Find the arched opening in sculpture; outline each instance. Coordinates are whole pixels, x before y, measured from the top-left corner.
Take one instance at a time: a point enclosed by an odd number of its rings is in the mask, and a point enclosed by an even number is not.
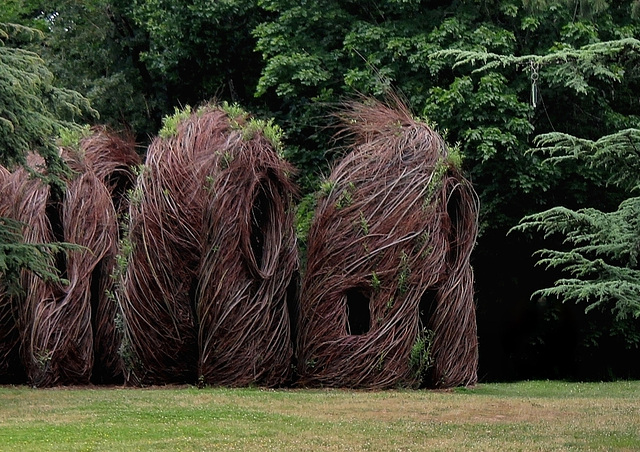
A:
[[[371,316],[370,307],[370,297],[368,293],[361,288],[356,287],[347,290],[345,294],[345,304],[347,316],[346,327],[347,334],[352,335],[363,335],[369,332],[370,328],[370,320]]]

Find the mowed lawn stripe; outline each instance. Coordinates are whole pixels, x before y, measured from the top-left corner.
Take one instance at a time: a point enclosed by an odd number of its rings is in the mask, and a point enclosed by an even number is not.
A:
[[[68,388],[36,390],[25,387],[0,387],[0,451],[121,451],[172,450],[195,451],[222,450],[264,451],[269,450],[341,450],[401,451],[436,450],[640,450],[640,382],[582,383],[533,381],[517,383],[484,384],[472,389],[458,389],[450,392],[397,390],[375,392],[363,391],[303,389],[286,390],[168,387],[145,389],[113,388]]]

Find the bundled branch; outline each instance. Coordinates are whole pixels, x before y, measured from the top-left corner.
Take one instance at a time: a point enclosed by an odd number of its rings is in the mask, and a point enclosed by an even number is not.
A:
[[[235,386],[241,386],[254,383],[266,386],[281,385],[289,380],[293,352],[287,303],[293,276],[298,267],[298,261],[291,203],[295,188],[287,176],[293,169],[276,154],[273,144],[260,131],[249,140],[243,137],[242,129],[251,125],[242,126],[230,134],[224,153],[228,157],[216,176],[206,211],[203,260],[201,265],[198,307],[199,331],[199,373],[204,383]]]
[[[224,143],[228,122],[223,111],[214,111],[185,121],[179,125],[174,135],[168,138],[156,137],[149,147],[146,161],[131,197],[129,235],[126,246],[127,265],[119,295],[119,304],[124,324],[124,335],[121,353],[125,361],[126,380],[135,384],[151,384],[179,382],[195,382],[198,357],[195,305],[195,293],[197,289],[197,275],[201,251],[201,235],[206,196],[206,177],[215,175],[218,157],[217,151]]]
[[[47,373],[50,366],[53,350],[39,347],[38,342],[33,340],[33,330],[37,331],[43,318],[40,314],[50,306],[54,306],[63,293],[62,285],[54,281],[46,281],[32,272],[23,271],[21,278],[22,294],[11,299],[12,309],[20,339],[20,346],[22,365],[31,384],[38,385],[43,384],[43,376]],[[22,233],[24,242],[34,244],[50,243],[55,241],[47,213],[47,207],[50,191],[48,186],[39,179],[31,177],[27,171],[21,168],[14,171],[9,178],[12,208],[8,216],[24,224]],[[39,157],[32,155],[27,159],[31,167],[38,167],[42,163]]]
[[[117,217],[111,218],[104,212],[104,224],[100,226],[93,224],[93,220],[87,224],[86,219],[81,224],[73,225],[73,212],[69,209],[65,219],[65,236],[67,240],[84,246],[93,251],[93,263],[85,262],[83,272],[91,277],[91,292],[94,363],[92,378],[95,382],[109,383],[123,380],[122,361],[119,354],[121,332],[116,329],[117,306],[112,294],[116,291],[114,277],[120,235],[125,231],[119,231]],[[92,192],[90,184],[96,184],[95,197],[89,204],[93,203],[95,209],[111,205],[112,212],[122,218],[128,209],[127,192],[131,190],[135,182],[135,170],[142,162],[136,151],[134,137],[128,134],[117,134],[102,126],[92,128],[91,132],[79,142],[79,153],[66,149],[65,156],[69,166],[77,172],[94,174],[90,181],[74,182],[81,190],[73,190],[74,186],[69,189],[70,193],[81,191],[87,195]],[[90,236],[81,237],[79,228],[91,225],[103,229]],[[77,218],[85,218],[81,213]],[[91,212],[85,212],[89,217]]]
[[[426,125],[414,120],[402,104],[392,108],[378,103],[354,103],[344,112],[345,134],[353,141],[350,151],[335,168],[323,187],[308,238],[308,262],[302,286],[298,321],[297,354],[301,385],[383,388],[397,385],[446,387],[472,384],[476,381],[477,345],[472,274],[468,259],[477,234],[477,198],[469,183],[460,175],[455,156],[451,154],[440,137]]]
[[[286,289],[297,266],[290,205],[293,188],[286,175],[290,169],[277,155],[262,129],[242,115],[230,115],[219,107],[207,106],[193,114],[174,118],[165,125],[165,130],[150,146],[145,167],[138,180],[130,210],[130,253],[120,295],[120,305],[125,328],[122,352],[127,368],[127,380],[135,384],[144,384],[199,381],[204,384],[244,385],[252,382],[268,385],[281,384],[289,373],[291,350],[286,300]]]
[[[22,277],[23,296],[11,298],[10,310],[19,334],[19,347],[22,352],[22,364],[30,383],[36,386],[51,386],[65,384],[87,384],[94,375],[96,381],[110,382],[121,378],[122,372],[118,353],[119,341],[114,324],[115,304],[106,294],[112,289],[113,281],[110,277],[114,266],[118,242],[118,222],[113,198],[118,196],[114,187],[126,185],[126,180],[132,178],[128,165],[137,159],[133,142],[120,139],[104,129],[95,130],[85,143],[98,141],[102,145],[63,150],[65,159],[74,172],[67,181],[67,187],[62,199],[52,199],[49,187],[22,168],[6,176],[3,191],[10,206],[6,215],[23,223],[23,240],[31,244],[71,243],[71,247],[65,252],[58,253],[51,263],[65,281],[53,281],[24,270]],[[30,156],[29,161],[30,167],[43,172],[43,163],[38,157]]]
[[[104,184],[91,172],[86,172],[69,183],[62,209],[63,236],[65,241],[82,247],[68,251],[64,269],[68,283],[61,287],[51,299],[41,300],[33,306],[33,321],[31,327],[31,356],[30,379],[36,386],[52,386],[62,384],[89,384],[94,362],[94,338],[92,320],[92,310],[97,311],[100,305],[107,302],[104,285],[111,269],[103,264],[105,257],[109,256],[108,262],[113,262],[117,243],[117,221],[111,198]]]

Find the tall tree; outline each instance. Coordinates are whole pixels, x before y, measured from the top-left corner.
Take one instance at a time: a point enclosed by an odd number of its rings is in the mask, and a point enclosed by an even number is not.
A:
[[[251,35],[251,30],[265,18],[265,14],[253,0],[231,0],[215,2],[196,0],[189,2],[177,2],[173,0],[140,0],[131,7],[131,15],[135,22],[148,35],[149,45],[142,57],[150,72],[162,77],[172,105],[197,104],[215,97],[224,100],[246,104],[253,104],[253,94],[261,66],[260,55],[254,51],[255,39]]]
[[[143,0],[132,2],[121,0],[91,0],[80,2],[73,0],[25,0],[15,16],[25,24],[37,23],[46,33],[45,43],[40,52],[52,71],[66,87],[77,90],[88,98],[101,115],[101,122],[133,129],[141,142],[157,133],[163,116],[169,114],[177,107],[202,103],[214,97],[256,108],[258,103],[253,95],[261,67],[260,55],[254,51],[255,40],[250,31],[265,18],[265,12],[251,0],[178,2],[171,0]]]
[[[162,118],[169,110],[170,106],[162,77],[152,74],[143,60],[143,55],[149,48],[148,35],[133,20],[131,3],[120,0],[91,0],[80,2],[72,0],[56,0],[52,1],[30,0],[30,8],[27,4],[17,19],[27,24],[36,22],[45,34],[45,40],[38,42],[37,50],[63,87],[77,91],[90,100],[92,106],[100,112],[100,122],[118,128],[126,128],[135,131],[141,141],[156,133]]]
[[[546,237],[559,236],[564,244],[557,249],[544,249],[538,252],[540,259],[538,263],[548,268],[559,268],[570,277],[556,280],[553,286],[539,290],[534,295],[584,303],[586,312],[600,310],[611,315],[611,328],[602,328],[601,332],[607,336],[616,337],[630,349],[637,349],[640,345],[640,234],[640,197],[635,196],[624,200],[614,212],[605,212],[589,207],[573,210],[560,206],[525,217],[514,231],[541,231]],[[580,139],[564,133],[551,133],[539,136],[536,141],[539,146],[536,151],[548,155],[547,161],[552,164],[562,165],[571,160],[580,159],[610,175],[608,183],[619,186],[632,193],[640,188],[640,128],[622,130],[596,140]]]
[[[618,29],[609,28],[608,40],[603,41],[591,23],[570,23],[562,30],[583,46],[556,44],[544,54],[506,55],[474,50],[446,50],[439,54],[455,56],[457,66],[472,65],[476,72],[483,73],[506,67],[524,67],[531,73],[531,104],[544,110],[551,128],[566,131],[541,134],[536,140],[552,157],[545,160],[543,166],[553,170],[552,177],[546,179],[555,197],[548,197],[546,205],[564,205],[536,214],[526,216],[520,231],[539,229],[571,246],[555,250],[543,249],[541,263],[552,269],[561,269],[570,274],[572,278],[563,278],[556,272],[550,277],[557,280],[554,287],[535,291],[533,301],[557,298],[587,302],[586,314],[576,321],[580,330],[574,352],[577,366],[592,367],[598,354],[597,346],[607,351],[609,359],[622,349],[637,348],[640,335],[637,319],[637,273],[633,249],[638,238],[636,228],[637,198],[626,199],[614,213],[603,213],[602,209],[611,210],[637,186],[637,177],[624,166],[637,157],[637,131],[640,124],[640,111],[637,100],[633,95],[640,81],[640,41],[634,38],[638,29],[637,24]],[[603,363],[604,369],[582,370],[583,374],[601,378],[609,372],[630,372],[620,363]],[[573,133],[589,137],[582,139],[574,138]],[[542,152],[533,152],[532,157],[540,156]],[[563,117],[560,108],[567,114]]]
[[[62,190],[62,176],[66,170],[55,143],[55,138],[61,131],[78,128],[74,121],[95,113],[86,100],[76,92],[54,86],[53,75],[38,55],[19,46],[42,37],[42,33],[34,29],[12,24],[0,23],[0,165],[10,168],[26,164],[26,154],[34,150],[43,158],[46,165],[46,173],[33,174],[45,179],[58,192]],[[19,273],[22,268],[28,268],[45,277],[52,278],[56,276],[49,263],[49,253],[60,249],[58,245],[27,244],[21,243],[21,225],[7,218],[0,218],[0,283],[1,289],[11,292],[19,292],[18,281]]]

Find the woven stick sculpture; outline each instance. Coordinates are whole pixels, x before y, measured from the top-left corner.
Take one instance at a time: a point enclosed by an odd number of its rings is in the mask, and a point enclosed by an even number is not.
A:
[[[62,277],[68,280],[68,284],[42,280],[39,276],[25,271],[22,276],[23,296],[11,298],[10,310],[19,334],[19,346],[22,352],[22,363],[29,382],[36,386],[51,386],[67,384],[87,384],[93,376],[98,382],[114,382],[123,375],[118,354],[119,341],[114,325],[115,303],[106,296],[113,283],[111,277],[118,245],[118,224],[113,198],[118,196],[114,187],[127,185],[121,179],[133,179],[128,165],[137,159],[132,141],[123,140],[101,128],[84,140],[84,144],[101,140],[102,146],[80,146],[80,150],[64,149],[63,156],[74,173],[66,182],[66,190],[60,201],[51,199],[49,187],[23,169],[18,169],[4,178],[3,193],[7,193],[6,203],[11,205],[3,209],[7,216],[24,223],[23,236],[25,242],[34,244],[64,241],[78,246],[64,254],[60,253],[51,264],[56,266]],[[28,160],[29,165],[37,171],[45,171],[41,158],[31,155]],[[1,312],[6,319],[5,304]]]
[[[67,183],[67,189],[59,208],[50,200],[45,212],[51,222],[53,236],[56,237],[56,224],[60,222],[57,238],[80,247],[68,252],[64,261],[57,265],[70,283],[57,288],[55,298],[35,303],[32,309],[29,378],[32,383],[39,386],[52,386],[62,384],[87,384],[93,377],[96,382],[116,382],[122,373],[118,351],[119,343],[115,327],[115,302],[107,296],[113,285],[111,277],[115,263],[119,233],[115,204],[120,205],[122,192],[117,192],[116,187],[123,189],[133,177],[130,166],[138,160],[132,139],[125,140],[103,129],[94,129],[90,136],[81,141],[78,151],[67,149],[63,155],[75,174]]]
[[[290,168],[280,160],[259,127],[242,115],[229,115],[219,107],[207,106],[179,121],[170,136],[157,138],[150,146],[146,163],[135,191],[139,197],[130,207],[130,232],[131,252],[122,284],[120,304],[125,326],[123,353],[128,371],[127,380],[134,384],[181,382],[211,384],[242,385],[253,382],[268,385],[281,384],[289,374],[291,347],[285,293],[297,264],[290,205],[292,187],[285,174]]]
[[[64,220],[66,240],[82,245],[93,251],[94,263],[86,262],[75,269],[69,269],[70,276],[82,271],[88,276],[87,281],[91,281],[91,287],[86,287],[86,281],[83,281],[82,293],[91,294],[91,322],[93,334],[94,367],[92,371],[93,382],[107,383],[120,382],[123,377],[122,361],[119,354],[121,332],[117,331],[115,321],[117,314],[116,301],[110,297],[114,290],[114,270],[118,248],[118,240],[119,234],[117,217],[101,218],[106,222],[102,226],[102,237],[98,234],[83,236],[79,228],[94,225],[90,212],[81,212],[74,220],[74,214],[69,205],[72,200],[67,198],[66,205],[68,212]],[[69,149],[65,150],[65,158],[71,169],[83,175],[80,180],[71,182],[69,193],[87,192],[91,184],[96,184],[95,197],[88,204],[97,209],[99,205],[105,208],[111,205],[112,214],[119,213],[121,217],[128,207],[126,195],[128,190],[132,188],[135,182],[134,168],[141,164],[141,160],[135,151],[135,142],[133,137],[127,134],[117,134],[102,126],[92,128],[91,132],[79,142],[79,153]],[[102,243],[98,240],[109,238],[108,242]],[[69,266],[78,264],[70,259]],[[88,255],[81,258],[86,260]]]
[[[66,276],[69,282],[55,298],[38,303],[34,308],[31,336],[31,353],[37,364],[31,367],[30,380],[38,386],[52,386],[62,384],[87,384],[90,380],[94,364],[92,310],[97,310],[99,304],[105,302],[104,288],[99,281],[95,295],[92,290],[93,279],[101,280],[104,272],[108,275],[110,268],[101,264],[106,255],[114,256],[117,243],[117,221],[111,198],[104,184],[91,172],[86,172],[69,183],[62,208],[63,237],[65,241],[82,246],[79,250],[69,250],[66,262]]]
[[[227,122],[223,112],[215,111],[180,123],[175,134],[168,138],[157,137],[150,145],[144,167],[134,190],[130,208],[129,254],[127,267],[123,277],[119,303],[125,327],[122,348],[127,381],[134,384],[157,384],[179,382],[195,382],[198,356],[194,295],[197,289],[197,272],[200,261],[202,224],[207,190],[205,178],[208,173],[215,174],[217,158],[216,150],[223,144]],[[210,158],[196,159],[199,152]]]
[[[204,254],[200,272],[200,287],[197,313],[199,322],[199,376],[205,384],[236,386],[255,384],[266,386],[282,385],[289,380],[293,353],[287,299],[292,278],[298,267],[296,243],[293,224],[292,196],[296,191],[288,176],[293,169],[278,156],[273,145],[259,129],[248,140],[245,131],[253,126],[239,121],[237,129],[230,132],[223,153],[226,157],[215,178],[208,203],[203,244]]]
[[[39,330],[39,326],[44,320],[42,312],[55,305],[63,293],[62,285],[52,282],[46,282],[37,275],[24,271],[21,277],[21,284],[24,294],[12,300],[13,315],[16,321],[20,337],[20,348],[23,367],[30,383],[37,386],[45,384],[55,350],[48,348],[41,348],[34,336],[33,332]],[[23,239],[27,244],[50,243],[55,240],[47,213],[47,206],[50,188],[40,180],[31,177],[25,169],[16,169],[9,178],[12,208],[8,216],[23,223]],[[42,166],[42,160],[32,155],[27,159],[32,169]]]
[[[476,380],[477,344],[472,276],[469,258],[477,233],[477,198],[469,183],[463,178],[442,139],[426,125],[415,120],[399,102],[393,108],[374,102],[353,104],[344,112],[345,132],[353,142],[350,151],[334,169],[324,187],[308,237],[308,261],[301,291],[297,344],[298,371],[301,385],[383,388],[399,385],[444,387],[473,384]]]

